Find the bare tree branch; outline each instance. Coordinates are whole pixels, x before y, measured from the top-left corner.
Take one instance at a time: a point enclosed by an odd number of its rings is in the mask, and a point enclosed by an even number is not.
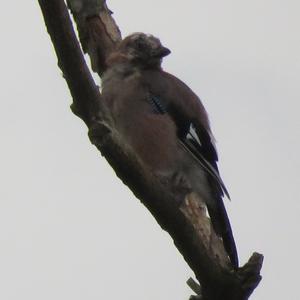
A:
[[[68,4],[76,21],[78,31],[82,47],[85,53],[89,54],[93,71],[98,73],[101,77],[106,68],[106,59],[121,39],[121,33],[114,20],[111,16],[112,12],[108,8],[104,0],[88,0],[84,1],[80,0],[68,0]]]
[[[197,299],[216,300],[242,300],[247,299],[261,280],[260,272],[263,257],[259,254],[254,254],[246,265],[235,271],[228,262],[228,258],[220,241],[216,236],[206,215],[204,209],[201,215],[194,210],[196,196],[192,194],[188,195],[184,201],[179,201],[178,197],[163,179],[154,176],[135,155],[131,149],[114,128],[113,124],[101,100],[101,95],[93,80],[85,61],[77,39],[64,0],[39,0],[44,19],[58,58],[58,64],[63,72],[73,98],[72,111],[87,124],[91,141],[100,151],[114,169],[117,175],[133,192],[149,210],[163,229],[167,231],[172,237],[176,246],[181,253],[201,284],[201,293],[200,287],[190,281],[197,294]],[[90,55],[94,71],[101,75],[106,69],[106,58],[121,40],[120,32],[104,0],[68,0],[75,18],[83,49]]]

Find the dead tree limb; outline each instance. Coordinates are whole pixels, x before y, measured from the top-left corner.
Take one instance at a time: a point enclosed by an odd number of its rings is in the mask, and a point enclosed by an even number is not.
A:
[[[163,229],[171,235],[177,248],[193,271],[201,285],[201,289],[197,283],[190,280],[189,284],[197,294],[196,298],[206,300],[243,300],[248,298],[261,280],[260,271],[263,259],[262,255],[254,253],[246,265],[235,271],[229,263],[218,238],[214,234],[204,209],[201,215],[195,213],[193,209],[195,203],[193,194],[188,195],[183,203],[178,201],[175,194],[171,193],[167,183],[161,178],[155,177],[134,154],[115,129],[101,100],[101,95],[84,60],[80,45],[76,37],[67,8],[63,0],[38,0],[44,17],[45,23],[53,43],[58,60],[58,64],[64,75],[73,98],[72,111],[83,120],[88,127],[90,140],[97,147],[113,168],[118,176],[133,192],[149,210]],[[109,11],[104,0],[69,0],[68,2],[76,22],[83,51],[88,53],[91,59],[93,70],[100,75],[106,70],[106,58],[117,45],[121,39],[120,32]],[[180,203],[176,207],[175,203]]]

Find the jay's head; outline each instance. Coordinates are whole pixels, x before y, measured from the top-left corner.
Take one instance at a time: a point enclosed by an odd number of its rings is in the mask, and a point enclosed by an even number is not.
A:
[[[153,36],[142,33],[134,33],[125,38],[120,44],[115,52],[110,56],[108,63],[111,65],[118,62],[128,62],[136,66],[143,68],[160,68],[162,60],[162,58],[166,56],[172,52],[167,48],[162,45],[159,39]]]

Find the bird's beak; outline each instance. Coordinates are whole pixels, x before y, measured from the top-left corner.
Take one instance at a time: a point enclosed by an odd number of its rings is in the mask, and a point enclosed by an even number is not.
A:
[[[162,58],[170,54],[172,52],[167,48],[162,46],[162,47],[159,48],[153,51],[153,56],[158,58]]]

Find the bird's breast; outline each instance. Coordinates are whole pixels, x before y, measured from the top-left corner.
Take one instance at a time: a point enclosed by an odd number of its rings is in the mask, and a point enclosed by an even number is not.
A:
[[[104,100],[110,111],[114,120],[116,128],[121,135],[143,161],[146,164],[155,171],[161,170],[170,169],[172,165],[179,160],[174,157],[178,154],[173,150],[178,147],[176,138],[177,130],[174,122],[168,114],[163,114],[157,113],[151,101],[149,92],[146,86],[141,82],[138,74],[134,73],[124,78],[118,77],[112,77],[104,82],[102,92]]]

